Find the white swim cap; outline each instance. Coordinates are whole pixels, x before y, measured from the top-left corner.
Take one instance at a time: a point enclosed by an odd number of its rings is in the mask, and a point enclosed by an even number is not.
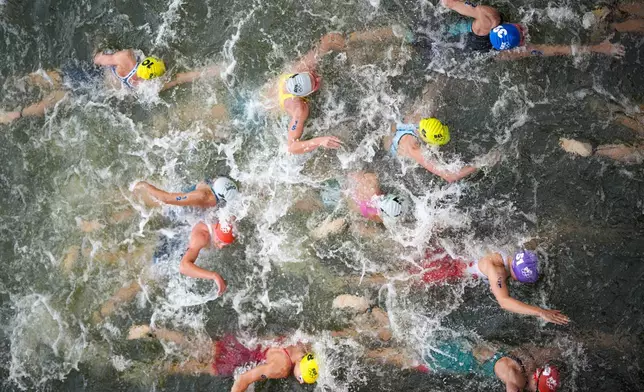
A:
[[[232,180],[227,177],[218,177],[215,181],[213,185],[213,189],[217,198],[224,201],[230,201],[234,199],[238,194],[238,190],[236,184]]]
[[[296,96],[306,96],[313,92],[312,76],[307,72],[295,74],[288,78],[286,82],[286,88],[288,92]]]
[[[379,197],[377,207],[388,216],[394,218],[399,217],[403,212],[403,207],[402,200],[398,197],[392,194],[387,195]]]

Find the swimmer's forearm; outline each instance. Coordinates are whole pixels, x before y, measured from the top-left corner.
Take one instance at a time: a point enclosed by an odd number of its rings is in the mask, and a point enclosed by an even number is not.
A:
[[[462,15],[474,18],[478,17],[478,13],[476,9],[476,3],[470,1],[450,0],[442,0],[442,4],[446,7],[455,11]]]
[[[499,304],[503,309],[514,313],[533,316],[537,317],[541,316],[542,308],[526,304],[511,297],[507,297],[499,300]]]
[[[289,153],[298,155],[313,151],[319,147],[319,142],[318,144],[315,138],[310,140],[302,141],[295,141],[291,142],[287,149]]]
[[[173,79],[169,82],[164,84],[160,91],[163,91],[175,87],[179,85],[192,82],[197,79],[201,76],[201,72],[193,71],[194,72],[180,73],[176,74]]]
[[[149,196],[161,203],[180,206],[202,206],[207,197],[206,193],[200,190],[196,190],[188,193],[171,193],[161,190],[150,184],[141,182],[145,188]]]
[[[231,392],[244,392],[248,389],[249,384],[245,382],[242,378],[243,375],[236,380],[235,381],[231,389]]]
[[[502,52],[497,55],[497,60],[514,60],[533,56],[540,57],[566,56],[578,53],[589,53],[592,51],[592,47],[584,46],[558,45],[551,45],[531,44],[526,47]]]
[[[110,66],[117,65],[113,54],[105,54],[101,52],[99,52],[94,56],[93,60],[94,64],[101,66]]]
[[[182,262],[179,269],[180,273],[186,276],[193,278],[199,279],[218,280],[223,278],[219,274],[213,271],[206,270],[202,268],[197,266],[193,263],[189,263],[185,264],[185,266]]]
[[[161,90],[162,91],[175,87],[179,85],[193,82],[198,79],[204,77],[215,75],[220,72],[220,67],[214,66],[197,71],[193,71],[182,73],[177,73],[174,77],[170,82],[164,84]]]
[[[204,269],[195,265],[196,260],[199,254],[199,250],[191,248],[188,248],[181,261],[179,268],[179,272],[184,275],[189,277],[201,279],[207,279],[214,280],[221,279],[221,277],[218,273]]]
[[[458,181],[463,178],[479,170],[475,167],[471,166],[467,166],[458,171],[457,173],[445,171],[437,168],[431,163],[427,162],[423,160],[421,164],[425,169],[434,174],[440,177],[446,181],[450,183]]]

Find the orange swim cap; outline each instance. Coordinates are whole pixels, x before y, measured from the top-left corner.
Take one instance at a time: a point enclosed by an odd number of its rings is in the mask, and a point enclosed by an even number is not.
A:
[[[233,234],[233,229],[231,225],[226,224],[222,226],[218,221],[215,227],[215,233],[218,239],[222,242],[226,244],[230,244],[234,242],[235,238]]]

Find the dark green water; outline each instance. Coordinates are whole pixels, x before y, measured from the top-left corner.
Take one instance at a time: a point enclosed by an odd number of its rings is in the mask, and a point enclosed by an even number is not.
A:
[[[153,322],[206,338],[236,331],[254,335],[304,333],[322,346],[328,368],[317,388],[326,390],[395,391],[502,390],[498,383],[473,377],[434,376],[367,364],[361,358],[361,350],[374,344],[333,342],[324,332],[344,325],[346,320],[330,308],[337,294],[356,293],[371,297],[397,320],[394,345],[417,348],[436,325],[512,345],[536,342],[555,344],[567,350],[563,391],[636,391],[644,389],[642,365],[644,277],[643,166],[626,166],[603,159],[567,156],[558,146],[559,137],[581,138],[599,144],[636,141],[633,132],[612,122],[608,104],[618,102],[630,108],[643,101],[641,56],[642,36],[618,35],[613,39],[627,46],[627,56],[621,60],[600,57],[531,59],[509,64],[464,56],[447,43],[422,54],[401,44],[376,45],[356,54],[332,54],[320,64],[326,85],[316,98],[306,135],[338,134],[348,145],[347,151],[313,154],[305,164],[279,154],[285,124],[256,111],[259,89],[289,61],[307,51],[323,33],[357,31],[396,23],[425,29],[431,36],[455,16],[415,1],[346,2],[138,1],[34,1],[27,4],[10,0],[0,7],[1,107],[8,110],[36,101],[42,93],[19,79],[27,73],[90,58],[95,48],[136,48],[163,57],[174,72],[216,63],[232,66],[225,82],[202,82],[162,94],[160,100],[151,102],[100,94],[72,95],[44,119],[26,119],[0,128],[1,184],[0,350],[2,390],[98,391],[107,390],[227,390],[233,380],[209,377],[167,376],[159,364],[186,356],[153,342],[129,342],[124,339],[130,326]],[[114,215],[131,209],[129,185],[143,178],[172,190],[224,172],[239,180],[245,195],[240,221],[241,243],[205,259],[205,264],[225,275],[230,289],[223,299],[211,300],[212,286],[177,278],[176,266],[159,267],[161,277],[147,281],[147,291],[99,325],[91,316],[119,287],[149,275],[149,253],[140,250],[154,245],[161,229],[184,238],[200,213],[190,212],[171,220],[172,212],[139,211],[120,221]],[[349,283],[365,270],[396,274],[409,266],[402,256],[415,257],[425,243],[448,239],[459,253],[475,256],[484,245],[515,246],[529,240],[538,245],[545,277],[534,288],[512,286],[513,295],[527,302],[564,311],[573,321],[568,327],[556,327],[503,312],[484,286],[423,290],[403,284],[383,288]],[[342,175],[342,168],[376,170],[385,189],[408,189],[425,207],[399,231],[371,240],[350,236],[314,242],[306,238],[307,226],[324,216],[293,213],[287,206],[325,179]],[[468,161],[496,146],[503,152],[502,163],[460,184],[444,188],[423,170],[402,168],[376,148],[389,123],[416,99],[426,83],[437,86],[436,116],[448,122],[454,135],[445,156]],[[509,19],[528,21],[532,42],[586,42],[591,36],[580,20],[596,3],[590,1],[557,3],[520,1],[495,3]],[[212,125],[206,113],[214,102],[226,103],[232,115],[231,123]],[[314,390],[288,379],[254,386],[256,391]],[[87,234],[78,228],[77,219],[101,222],[102,228]],[[82,249],[78,260],[66,269],[64,257],[70,246]],[[192,107],[204,111],[195,118],[185,115]],[[106,262],[105,253],[120,255]]]

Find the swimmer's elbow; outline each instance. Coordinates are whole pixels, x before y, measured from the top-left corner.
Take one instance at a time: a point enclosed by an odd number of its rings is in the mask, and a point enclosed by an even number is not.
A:
[[[180,274],[185,275],[187,275],[187,271],[189,268],[185,259],[182,259],[179,266],[179,270]]]
[[[189,257],[184,256],[181,261],[179,266],[179,270],[180,274],[184,275],[189,276],[193,266],[194,266],[194,260]]]

